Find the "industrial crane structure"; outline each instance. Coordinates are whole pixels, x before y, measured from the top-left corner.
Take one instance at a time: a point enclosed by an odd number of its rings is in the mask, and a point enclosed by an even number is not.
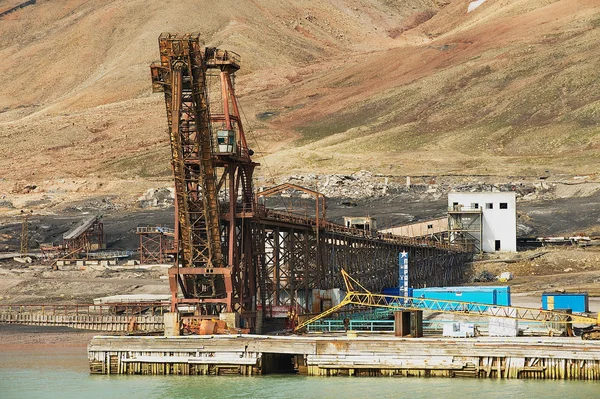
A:
[[[407,296],[395,296],[372,293],[342,269],[341,273],[346,287],[346,294],[341,302],[320,314],[306,320],[295,327],[294,331],[299,331],[308,325],[340,311],[347,306],[353,306],[361,308],[381,308],[391,310],[416,310],[465,315],[505,318],[534,322],[571,324],[573,323],[591,326],[582,333],[582,339],[600,340],[600,313],[597,318],[549,310],[512,306],[491,305],[481,303],[419,298]]]
[[[328,222],[325,217],[325,198],[322,194],[292,185],[282,185],[256,193],[256,197],[265,198],[288,190],[299,190],[312,195],[316,202],[313,215],[273,210],[255,200],[252,179],[257,164],[251,158],[253,153],[248,147],[234,88],[235,74],[240,68],[240,57],[234,52],[201,46],[199,34],[176,34],[162,33],[159,38],[160,61],[151,66],[153,92],[164,92],[175,189],[174,265],[169,271],[172,312],[195,310],[197,316],[216,315],[225,312],[234,312],[240,315],[244,328],[255,329],[259,318],[283,318],[292,309],[298,314],[322,311],[322,304],[312,299],[313,290],[327,290],[341,287],[339,270],[343,267],[359,276],[371,276],[367,285],[374,291],[398,282],[397,258],[400,252],[411,253],[413,285],[418,286],[455,283],[461,280],[464,263],[470,260],[471,254],[462,247],[352,228]]]
[[[252,174],[257,164],[252,161],[245,137],[233,84],[233,75],[239,68],[239,57],[235,53],[214,48],[202,48],[197,34],[176,35],[164,33],[159,36],[160,62],[151,66],[153,92],[164,92],[168,123],[176,199],[175,240],[179,248],[175,267],[170,270],[169,279],[172,296],[172,310],[176,311],[179,304],[200,304],[203,313],[216,314],[223,312],[243,312],[251,307],[253,298],[256,294],[252,271],[251,240],[250,227],[246,219],[252,216],[253,193]],[[220,104],[216,101],[208,108],[214,86],[220,86]],[[211,78],[216,76],[219,80],[210,88]],[[184,296],[178,297],[178,288]],[[245,256],[241,257],[243,247]]]

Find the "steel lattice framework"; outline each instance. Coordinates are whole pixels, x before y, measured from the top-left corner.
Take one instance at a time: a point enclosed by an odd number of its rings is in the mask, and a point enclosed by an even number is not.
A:
[[[179,35],[161,34],[159,38],[161,63],[152,65],[153,91],[164,92],[169,132],[175,188],[176,220],[175,236],[179,246],[176,264],[181,266],[172,276],[170,280],[172,293],[177,291],[175,286],[179,283],[186,299],[204,299],[231,309],[231,270],[225,266],[221,245],[221,237],[215,165],[213,159],[213,147],[206,91],[206,65],[198,34]],[[178,303],[176,296],[172,302]]]
[[[296,216],[268,210],[258,216],[256,232],[258,246],[255,254],[260,275],[260,297],[264,310],[274,306],[293,306],[304,312],[313,311],[307,308],[310,290],[317,289],[323,290],[344,287],[341,270],[348,270],[361,279],[369,290],[377,292],[386,287],[395,287],[398,283],[398,254],[408,252],[410,261],[410,284],[414,287],[457,284],[463,281],[464,266],[471,258],[471,254],[458,248],[431,242],[379,234],[362,230],[348,228],[332,223],[323,223],[318,228],[314,219],[301,219]]]
[[[398,254],[405,251],[411,254],[411,275],[413,286],[458,283],[462,277],[464,264],[471,256],[461,248],[422,240],[407,239],[344,227],[325,221],[325,199],[323,195],[300,187],[282,186],[267,190],[261,194],[266,197],[284,189],[294,189],[310,193],[316,198],[315,217],[273,211],[258,205],[254,196],[252,177],[256,164],[251,159],[252,152],[248,149],[235,92],[233,75],[239,68],[239,57],[235,53],[214,48],[201,48],[198,34],[163,34],[159,36],[160,62],[151,66],[153,92],[164,92],[175,185],[175,245],[177,252],[175,266],[168,271],[172,300],[172,311],[177,311],[180,304],[194,305],[199,313],[239,312],[245,321],[245,327],[254,328],[258,309],[262,305],[263,315],[272,314],[273,307],[284,306],[306,313],[310,290],[341,288],[340,269],[345,268],[356,274],[373,290],[396,286],[398,279]]]
[[[202,48],[197,34],[176,34],[162,33],[159,38],[161,62],[151,65],[153,92],[164,92],[169,132],[176,201],[175,239],[178,247],[176,266],[170,270],[173,311],[179,303],[202,304],[202,312],[213,314],[235,311],[242,313],[250,307],[256,294],[251,249],[252,244],[251,227],[245,219],[252,216],[253,193],[252,186],[252,174],[256,164],[251,161],[245,138],[231,76],[239,67],[239,59],[235,53],[212,48]],[[209,91],[207,79],[212,76],[211,71],[217,71],[221,95],[220,104],[215,104],[211,113],[208,107]],[[178,297],[178,287],[182,290],[183,298]],[[225,199],[220,207],[219,196]],[[213,142],[219,140],[218,146]],[[214,131],[213,126],[220,130]]]
[[[141,264],[158,263],[162,263],[166,262],[168,255],[177,254],[174,250],[174,230],[169,228],[158,226],[149,226],[145,227],[138,227],[136,233],[139,237],[139,251],[138,249]]]

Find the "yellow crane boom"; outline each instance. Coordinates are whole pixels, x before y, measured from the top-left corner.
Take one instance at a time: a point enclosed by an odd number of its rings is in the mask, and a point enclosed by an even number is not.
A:
[[[337,312],[348,305],[383,308],[394,310],[422,310],[436,312],[481,316],[506,318],[537,322],[572,323],[594,325],[600,325],[600,314],[595,318],[570,314],[549,310],[510,306],[503,306],[451,300],[441,300],[377,294],[372,293],[366,289],[343,269],[341,272],[345,283],[347,293],[340,303],[324,312],[299,324],[295,329],[295,332],[327,316]]]

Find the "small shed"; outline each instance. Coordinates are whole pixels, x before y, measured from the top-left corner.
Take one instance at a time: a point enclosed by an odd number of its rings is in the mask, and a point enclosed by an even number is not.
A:
[[[574,312],[581,313],[585,313],[589,312],[589,301],[587,292],[577,293],[546,292],[542,294],[542,308],[546,310],[562,309],[570,309]]]

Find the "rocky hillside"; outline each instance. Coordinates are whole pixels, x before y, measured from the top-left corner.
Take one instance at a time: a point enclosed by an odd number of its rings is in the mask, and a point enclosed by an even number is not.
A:
[[[244,65],[236,82],[252,145],[262,166],[259,173],[269,177],[299,173],[349,173],[364,169],[393,176],[450,174],[465,175],[531,175],[560,173],[596,176],[600,142],[599,62],[600,6],[594,0],[488,0],[469,13],[467,0],[335,0],[261,1],[203,0],[172,1],[138,0],[40,0],[0,18],[0,56],[3,61],[3,86],[0,92],[0,197],[23,192],[23,187],[36,186],[37,192],[108,193],[136,198],[159,180],[168,185],[170,174],[164,108],[161,96],[150,93],[149,64],[158,57],[157,38],[161,31],[199,31],[209,44],[239,52]],[[0,13],[21,1],[0,0]]]

